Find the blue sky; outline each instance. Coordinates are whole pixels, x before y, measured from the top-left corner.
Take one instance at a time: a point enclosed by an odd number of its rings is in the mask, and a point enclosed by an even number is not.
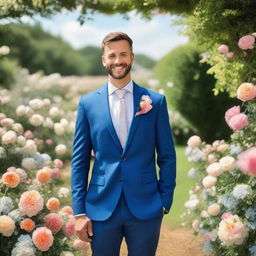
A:
[[[156,59],[160,59],[174,48],[179,45],[186,43],[188,39],[186,37],[179,35],[180,27],[171,25],[172,20],[176,17],[169,15],[155,15],[150,21],[143,19],[132,11],[127,15],[131,18],[128,20],[124,19],[122,15],[117,14],[109,16],[97,13],[91,16],[93,20],[88,20],[81,26],[77,20],[78,14],[77,12],[70,13],[62,13],[54,16],[50,19],[39,17],[34,17],[35,20],[40,22],[44,29],[55,35],[59,35],[66,41],[70,43],[73,48],[78,49],[90,45],[100,46],[102,38],[108,33],[114,31],[122,31],[127,33],[134,40],[134,53],[142,53],[150,56]],[[24,17],[21,19],[25,22],[32,22],[30,18]]]

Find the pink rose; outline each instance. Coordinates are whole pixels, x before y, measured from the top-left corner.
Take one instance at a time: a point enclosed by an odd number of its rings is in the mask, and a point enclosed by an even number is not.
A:
[[[224,220],[224,219],[229,217],[233,215],[232,214],[231,212],[226,212],[222,214],[221,219]]]
[[[52,168],[51,170],[50,168],[51,175],[53,179],[58,179],[60,175],[60,171],[59,168]]]
[[[248,124],[249,126],[248,118],[244,113],[240,113],[240,114],[235,115],[231,118],[230,119],[228,123],[229,126],[232,130],[237,131],[235,130],[240,130],[247,126]]]
[[[237,158],[238,158],[238,160],[236,164],[239,169],[243,172],[252,176],[256,177],[256,147],[251,147],[251,148],[239,154]]]
[[[240,49],[245,50],[249,49],[253,49],[255,41],[255,37],[251,35],[247,35],[242,37],[239,39],[238,45]]]
[[[241,100],[242,101],[248,101],[254,99],[256,96],[256,86],[255,86],[251,83],[242,83],[239,87],[237,91],[237,98]]]
[[[230,118],[237,114],[240,114],[240,106],[235,106],[229,109],[225,112],[225,119],[227,123],[229,122]]]
[[[220,45],[218,48],[218,52],[221,54],[227,54],[229,51],[229,49],[227,45],[223,44],[224,45]]]
[[[30,139],[32,139],[34,136],[33,132],[31,130],[27,130],[24,134],[25,138]]]
[[[228,52],[227,54],[226,52],[226,57],[230,59],[232,59],[234,57],[234,53],[232,52]]]

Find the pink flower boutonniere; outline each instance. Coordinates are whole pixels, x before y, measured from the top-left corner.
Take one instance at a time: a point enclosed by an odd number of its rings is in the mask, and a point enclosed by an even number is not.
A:
[[[148,95],[143,95],[141,98],[139,105],[139,106],[135,115],[136,116],[141,114],[145,114],[150,111],[153,107],[151,104],[152,104],[152,101]]]

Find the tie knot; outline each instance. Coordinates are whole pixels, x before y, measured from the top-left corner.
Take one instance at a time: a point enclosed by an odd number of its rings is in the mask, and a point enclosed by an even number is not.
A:
[[[115,91],[119,98],[119,99],[123,99],[125,94],[126,94],[127,90],[123,89],[119,89]]]

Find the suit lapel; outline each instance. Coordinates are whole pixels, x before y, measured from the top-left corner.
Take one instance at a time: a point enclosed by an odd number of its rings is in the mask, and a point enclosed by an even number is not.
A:
[[[108,95],[107,82],[101,89],[98,93],[101,98],[99,102],[103,103],[102,104],[102,106],[101,110],[104,118],[106,118],[107,127],[110,134],[114,142],[120,151],[121,152],[123,151],[122,147],[115,129],[113,124],[109,107],[109,100]]]
[[[130,128],[128,132],[128,137],[125,146],[123,150],[123,154],[122,154],[123,156],[128,149],[131,144],[131,143],[141,119],[141,116],[136,116],[135,118],[135,114],[139,105],[141,98],[143,94],[144,90],[143,88],[139,86],[133,81],[133,98],[134,110],[133,117]]]

